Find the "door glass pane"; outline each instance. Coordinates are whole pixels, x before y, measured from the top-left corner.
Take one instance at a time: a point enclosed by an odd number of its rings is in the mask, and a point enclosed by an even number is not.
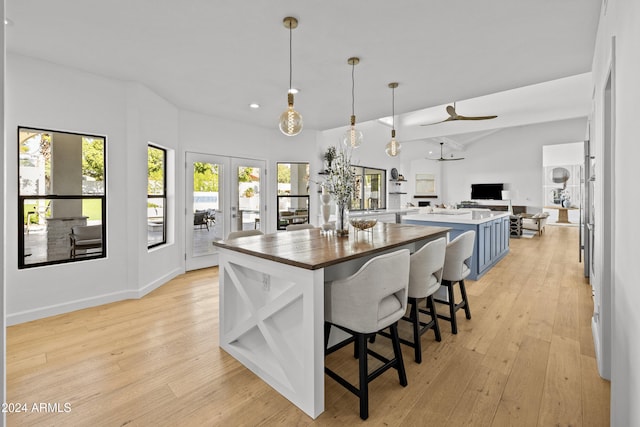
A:
[[[198,256],[207,255],[212,253],[216,250],[211,243],[215,239],[223,239],[223,235],[224,225],[222,212],[219,182],[221,168],[219,164],[204,162],[193,162],[193,225],[192,256]]]
[[[260,219],[260,168],[249,166],[238,166],[238,214],[236,218],[237,223],[235,229],[240,230],[257,229],[261,228]]]

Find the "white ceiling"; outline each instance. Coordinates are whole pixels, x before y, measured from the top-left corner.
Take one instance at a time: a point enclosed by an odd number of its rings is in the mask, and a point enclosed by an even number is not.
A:
[[[295,107],[303,115],[306,129],[325,130],[347,125],[351,109],[351,68],[346,59],[358,55],[362,60],[355,68],[355,111],[359,122],[391,115],[391,91],[387,86],[392,80],[401,83],[395,93],[395,114],[408,113],[395,121],[402,129],[402,139],[410,140],[510,126],[521,120],[557,120],[554,109],[586,116],[590,99],[590,72],[601,0],[473,0],[441,1],[409,0],[397,2],[382,0],[212,0],[108,0],[7,0],[6,15],[13,22],[6,27],[7,50],[115,78],[140,82],[181,108],[267,127],[276,127],[277,117],[287,107],[289,32],[281,22],[286,15],[299,18],[299,27],[293,31],[293,86],[302,89],[295,99]],[[498,119],[481,122],[455,122],[432,126],[418,125],[445,118],[444,105],[455,102],[459,115],[500,115]],[[510,90],[553,80],[559,81],[518,91]],[[257,102],[263,107],[253,111],[247,104]]]

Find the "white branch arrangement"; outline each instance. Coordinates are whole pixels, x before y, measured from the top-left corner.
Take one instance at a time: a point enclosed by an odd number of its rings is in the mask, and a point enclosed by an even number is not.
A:
[[[351,155],[349,151],[342,149],[336,152],[336,156],[332,163],[328,176],[327,181],[328,190],[335,200],[336,204],[347,207],[352,199],[355,192],[355,172],[351,165]]]

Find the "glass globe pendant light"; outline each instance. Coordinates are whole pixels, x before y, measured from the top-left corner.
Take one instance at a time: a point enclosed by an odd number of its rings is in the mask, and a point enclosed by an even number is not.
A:
[[[284,135],[291,136],[297,135],[302,131],[303,125],[303,119],[301,114],[294,110],[294,95],[292,92],[292,30],[298,27],[298,20],[293,17],[286,17],[283,21],[284,26],[289,29],[290,36],[289,51],[289,89],[287,98],[288,100],[288,108],[280,115],[279,124],[279,128]]]
[[[396,140],[395,123],[395,90],[398,86],[397,82],[388,83],[388,87],[392,89],[392,125],[391,140],[386,144],[385,151],[388,156],[393,157],[398,156],[401,150],[401,144]]]
[[[346,147],[353,148],[357,148],[361,145],[363,138],[362,132],[355,127],[356,119],[354,111],[354,105],[355,93],[354,89],[355,85],[354,73],[355,67],[359,62],[359,58],[355,57],[348,58],[348,64],[352,66],[352,114],[350,118],[350,127],[345,133],[342,138],[342,142]]]

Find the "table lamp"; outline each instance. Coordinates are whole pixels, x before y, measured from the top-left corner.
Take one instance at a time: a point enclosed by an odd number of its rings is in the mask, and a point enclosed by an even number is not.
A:
[[[512,206],[511,197],[510,191],[506,190],[502,190],[504,191],[501,191],[501,196],[502,200],[508,200],[508,212],[512,214],[513,214]]]

